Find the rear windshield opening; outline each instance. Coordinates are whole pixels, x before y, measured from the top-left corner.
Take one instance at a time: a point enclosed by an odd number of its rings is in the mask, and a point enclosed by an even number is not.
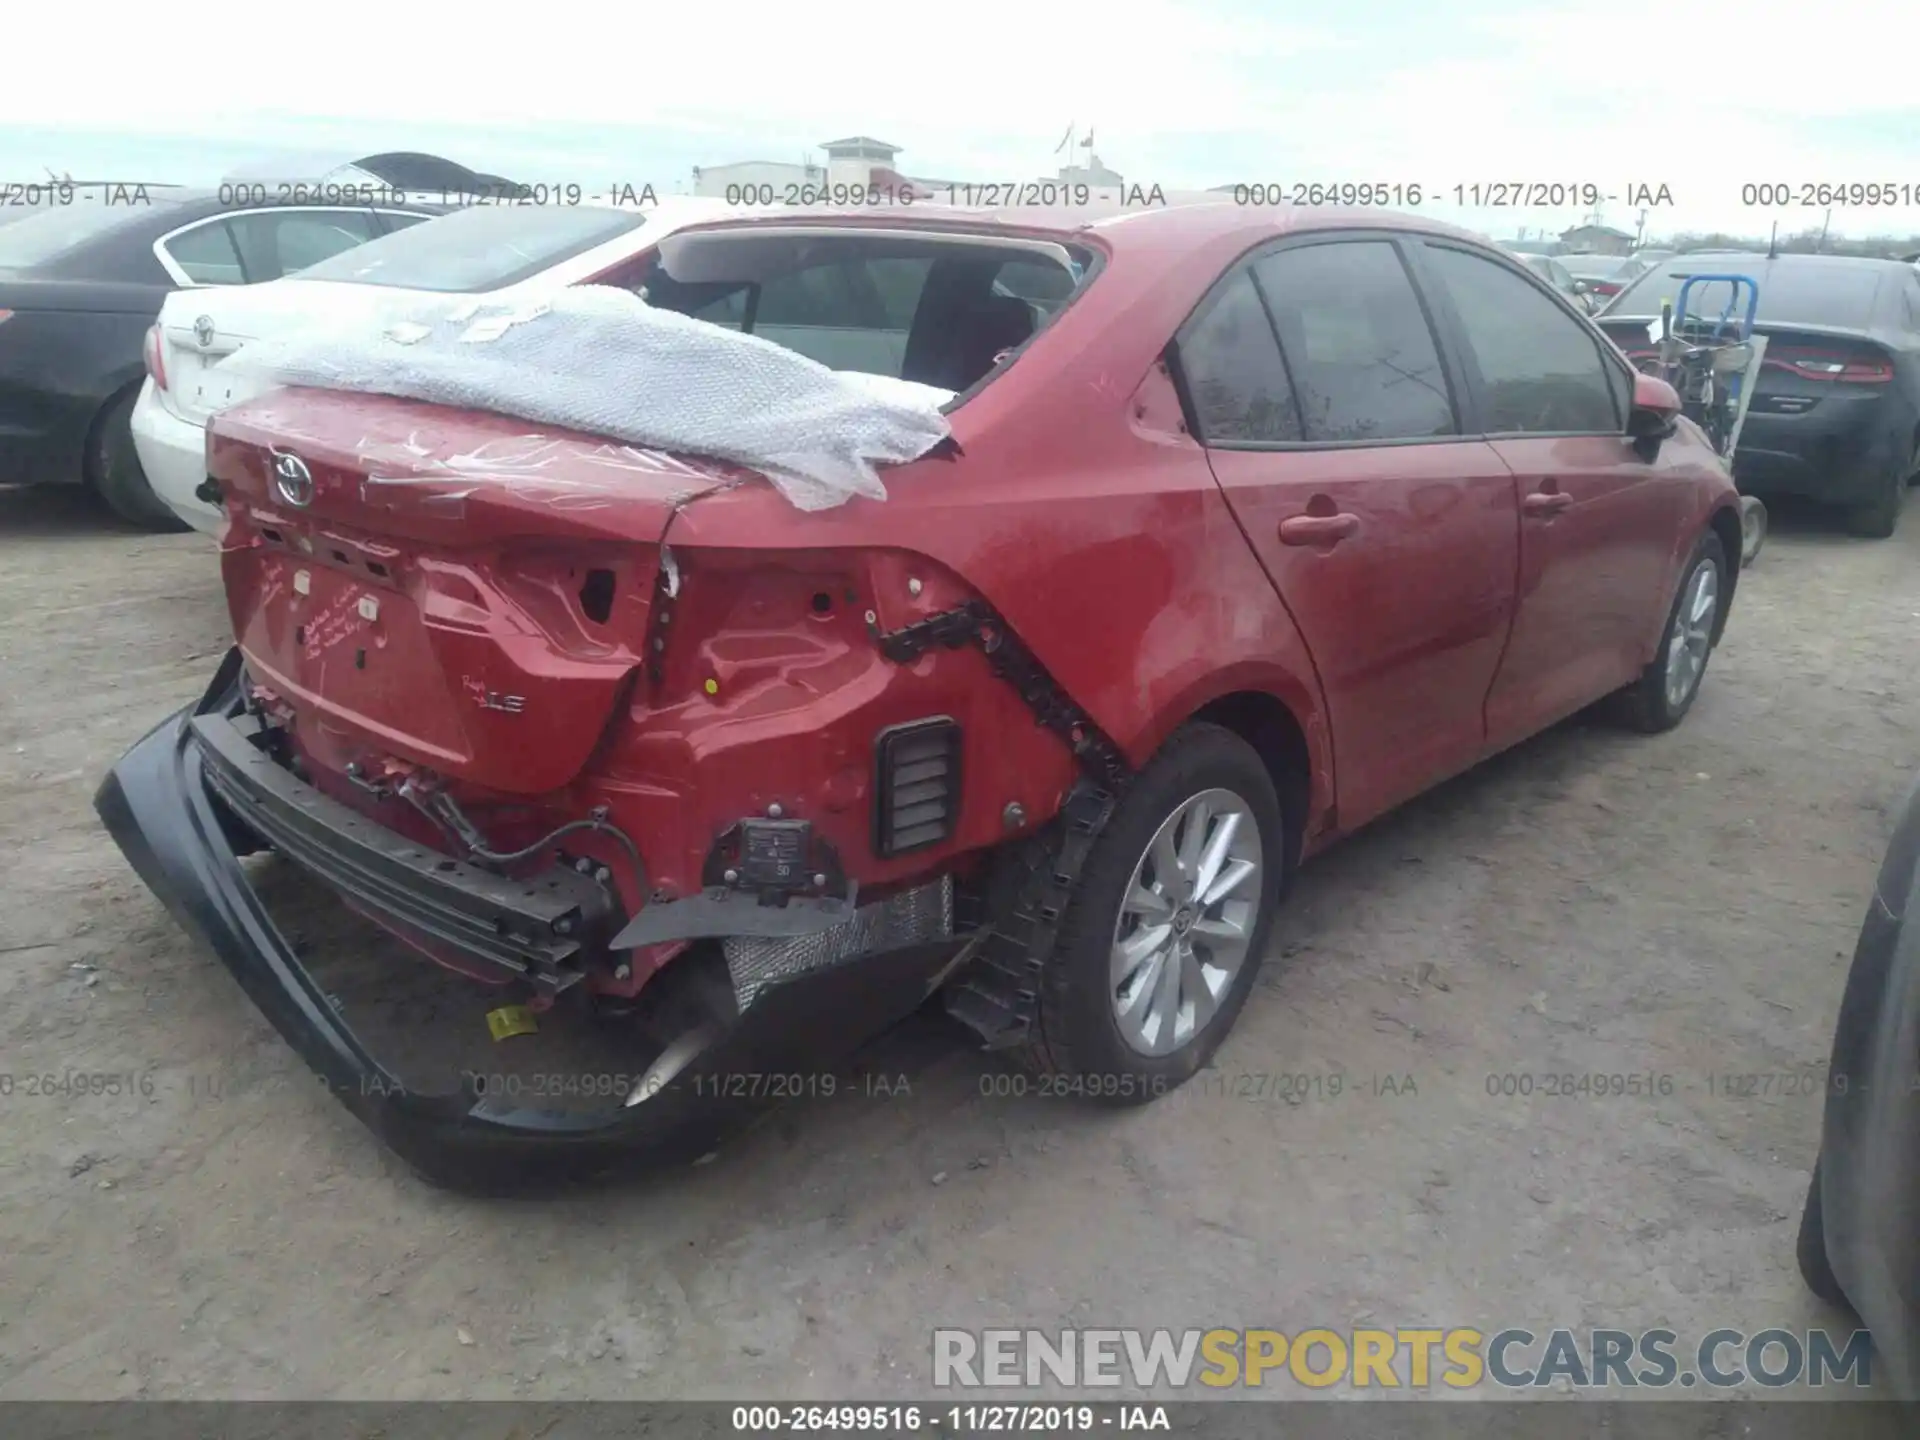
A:
[[[822,228],[774,230],[764,226],[689,233],[665,239],[641,282],[649,304],[767,339],[837,370],[898,379],[957,393],[972,388],[1043,327],[1086,284],[1096,256],[1088,249],[1052,241],[976,237],[949,232],[834,231]]]
[[[479,293],[515,284],[641,227],[647,218],[640,212],[593,206],[480,206],[460,210],[414,225],[337,254],[299,272],[300,280],[334,281],[447,293]]]

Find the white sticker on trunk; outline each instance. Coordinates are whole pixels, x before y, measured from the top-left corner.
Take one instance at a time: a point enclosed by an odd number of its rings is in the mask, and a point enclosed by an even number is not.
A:
[[[310,573],[303,569],[296,572],[293,579],[293,588],[297,594],[306,595],[310,592],[311,584]]]

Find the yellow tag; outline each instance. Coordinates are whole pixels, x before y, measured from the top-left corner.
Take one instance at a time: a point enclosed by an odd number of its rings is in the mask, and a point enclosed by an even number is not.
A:
[[[719,688],[717,680],[710,678],[705,681],[704,688],[706,693],[711,696],[717,694]]]
[[[525,1006],[506,1006],[488,1013],[487,1024],[493,1039],[498,1042],[517,1035],[537,1033],[537,1025],[533,1015]]]

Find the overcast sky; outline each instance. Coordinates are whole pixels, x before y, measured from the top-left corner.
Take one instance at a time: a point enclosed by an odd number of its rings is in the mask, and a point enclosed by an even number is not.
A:
[[[1821,224],[1822,209],[1749,209],[1743,184],[1879,182],[1920,200],[1920,124],[1905,3],[1693,0],[1689,5],[1408,0],[1287,8],[1268,0],[1124,0],[1109,6],[982,0],[951,8],[876,0],[617,5],[586,0],[491,6],[352,0],[295,10],[252,9],[212,25],[176,24],[150,3],[97,0],[87,5],[17,4],[7,19],[7,83],[0,87],[0,180],[40,179],[48,166],[84,178],[205,182],[283,151],[424,149],[526,181],[687,189],[689,168],[748,159],[799,160],[821,141],[860,132],[900,145],[906,173],[977,182],[1051,175],[1066,126],[1094,127],[1099,156],[1132,183],[1190,190],[1237,182],[1417,182],[1431,190],[1496,181],[1594,182],[1618,197],[1603,219],[1632,231],[1628,186],[1668,187],[1675,205],[1649,217],[1649,233],[1715,228],[1761,234],[1778,217],[1783,232]],[[1429,198],[1422,211],[1508,237],[1521,226],[1562,228],[1582,218],[1572,210],[1463,213]],[[1833,230],[1849,234],[1920,231],[1920,206],[1836,209]]]

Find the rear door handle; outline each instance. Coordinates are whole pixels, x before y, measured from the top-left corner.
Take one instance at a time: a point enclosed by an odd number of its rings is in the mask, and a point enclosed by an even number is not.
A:
[[[1522,502],[1523,511],[1530,516],[1550,517],[1562,513],[1575,503],[1575,496],[1559,491],[1541,491],[1527,495]]]
[[[1279,538],[1282,544],[1297,546],[1315,546],[1336,544],[1358,533],[1360,526],[1359,516],[1349,513],[1340,513],[1331,515],[1305,515],[1292,517],[1282,521],[1278,528]]]

